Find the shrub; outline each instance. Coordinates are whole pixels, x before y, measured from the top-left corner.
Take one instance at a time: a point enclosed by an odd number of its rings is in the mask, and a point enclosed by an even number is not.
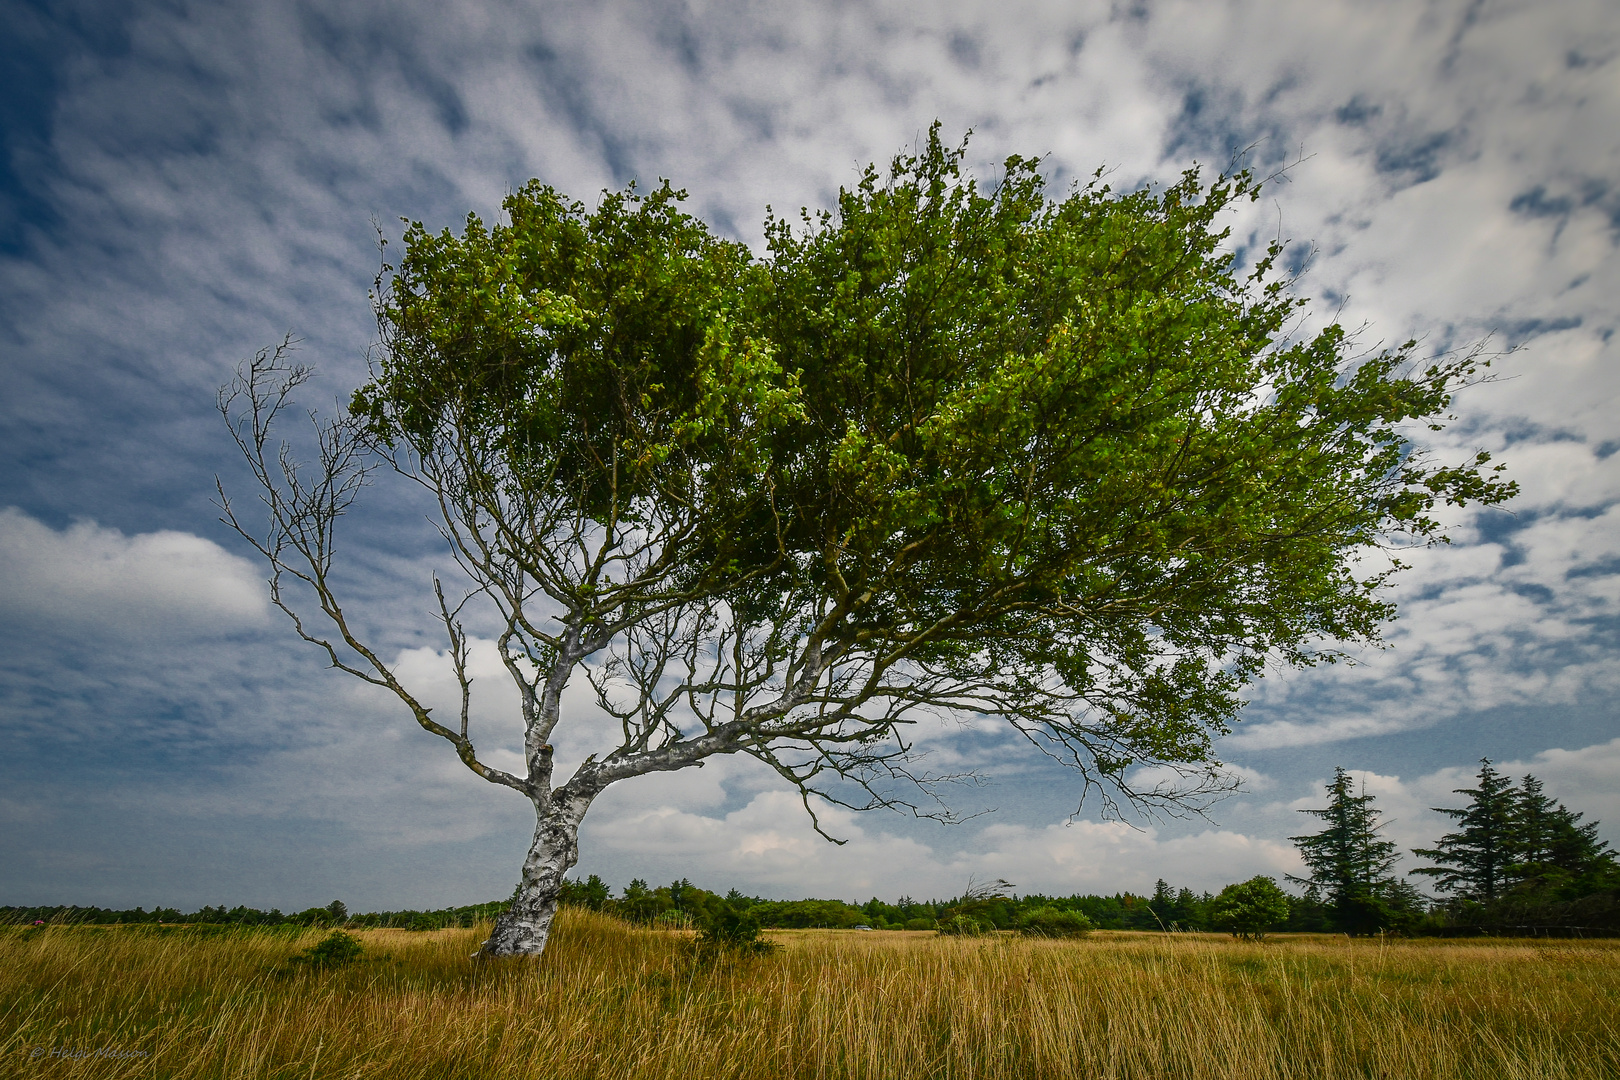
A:
[[[907,920],[903,925],[903,929],[916,931],[937,929],[937,924],[936,920],[930,917],[918,917]]]
[[[761,928],[758,920],[751,915],[741,911],[729,904],[721,904],[704,924],[693,945],[700,956],[713,956],[723,953],[750,955],[765,955],[779,948],[777,943],[760,937]]]
[[[1031,936],[1055,938],[1068,938],[1085,936],[1094,929],[1094,925],[1083,913],[1062,910],[1048,906],[1030,910],[1022,914],[1017,920],[1016,927],[1021,933]]]
[[[340,930],[335,930],[320,942],[304,951],[295,958],[295,962],[307,964],[313,967],[322,968],[340,966],[351,962],[359,958],[363,951],[361,943],[352,935]]]
[[[937,927],[938,931],[941,935],[960,936],[981,936],[991,932],[993,928],[982,923],[970,915],[959,913],[939,921]]]

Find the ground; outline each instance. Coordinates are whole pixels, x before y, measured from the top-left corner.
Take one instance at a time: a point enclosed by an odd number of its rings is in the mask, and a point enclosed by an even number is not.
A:
[[[784,948],[763,958],[701,959],[681,933],[642,931],[588,912],[564,910],[543,960],[474,962],[481,930],[360,932],[361,958],[329,968],[295,961],[322,933],[129,927],[0,930],[0,1074],[11,1076],[498,1078],[858,1078],[1285,1077],[1614,1077],[1620,1071],[1620,941],[1370,940],[1283,934],[1254,945],[1219,936],[1100,932],[1080,941],[941,938],[929,932],[774,931]]]

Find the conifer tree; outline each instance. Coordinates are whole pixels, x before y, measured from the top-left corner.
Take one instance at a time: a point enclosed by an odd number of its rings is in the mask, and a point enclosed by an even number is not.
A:
[[[1413,849],[1413,853],[1442,865],[1421,867],[1409,872],[1434,877],[1438,889],[1456,894],[1459,898],[1490,904],[1500,897],[1510,882],[1519,815],[1519,797],[1510,778],[1493,770],[1489,759],[1483,759],[1476,789],[1453,789],[1471,798],[1466,808],[1432,808],[1457,820],[1462,828],[1441,838],[1433,849]]]
[[[1584,814],[1573,812],[1545,795],[1542,782],[1532,775],[1526,775],[1516,797],[1509,851],[1512,861],[1507,870],[1511,882],[1521,891],[1570,899],[1602,888],[1615,871],[1614,854],[1597,835],[1600,822],[1580,823]]]
[[[1354,782],[1344,768],[1337,767],[1333,781],[1327,787],[1330,802],[1326,808],[1300,811],[1323,819],[1328,825],[1321,833],[1291,837],[1312,874],[1307,878],[1289,876],[1289,880],[1316,888],[1331,907],[1339,930],[1353,934],[1374,932],[1394,921],[1389,895],[1392,884],[1391,870],[1397,858],[1395,843],[1380,839],[1380,812],[1373,807],[1374,796],[1354,793]]]

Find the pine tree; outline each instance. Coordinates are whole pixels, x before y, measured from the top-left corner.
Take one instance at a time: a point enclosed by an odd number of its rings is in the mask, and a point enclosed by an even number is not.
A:
[[[1490,904],[1500,897],[1510,882],[1518,826],[1519,798],[1511,779],[1493,770],[1489,759],[1483,759],[1476,789],[1455,789],[1455,793],[1467,795],[1471,801],[1465,809],[1432,808],[1457,820],[1462,828],[1441,838],[1433,849],[1413,849],[1413,853],[1442,865],[1417,868],[1409,872],[1434,877],[1438,889],[1456,894],[1460,898]]]
[[[1597,835],[1600,822],[1581,823],[1582,814],[1573,812],[1545,795],[1542,783],[1532,775],[1526,775],[1516,798],[1509,850],[1512,860],[1507,872],[1512,883],[1519,891],[1548,897],[1569,899],[1602,888],[1615,872],[1614,854]]]
[[[1330,906],[1339,929],[1354,934],[1374,932],[1394,921],[1388,894],[1393,883],[1391,870],[1397,858],[1395,843],[1379,839],[1381,813],[1372,806],[1374,796],[1354,793],[1353,780],[1343,767],[1337,767],[1333,781],[1326,787],[1330,802],[1326,808],[1300,811],[1323,819],[1328,825],[1321,833],[1291,837],[1311,873],[1308,879],[1290,876],[1289,880],[1316,888]]]
[[[1161,929],[1169,929],[1174,920],[1171,910],[1175,901],[1175,893],[1165,879],[1161,878],[1156,881],[1154,892],[1149,902],[1149,908],[1158,922]]]

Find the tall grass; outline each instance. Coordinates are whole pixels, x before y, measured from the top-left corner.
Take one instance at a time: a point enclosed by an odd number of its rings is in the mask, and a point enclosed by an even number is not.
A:
[[[1248,945],[1217,937],[1101,935],[1082,941],[940,938],[931,934],[787,932],[777,955],[707,963],[694,960],[681,935],[640,931],[587,912],[564,910],[547,956],[537,962],[472,963],[482,930],[363,931],[364,959],[328,971],[288,961],[319,934],[156,931],[129,926],[0,932],[0,1074],[11,1076],[455,1078],[910,1078],[1275,1077],[1528,1078],[1620,1076],[1620,948],[1608,942],[1380,942],[1295,938]],[[51,1057],[51,1049],[144,1053],[144,1057]]]

